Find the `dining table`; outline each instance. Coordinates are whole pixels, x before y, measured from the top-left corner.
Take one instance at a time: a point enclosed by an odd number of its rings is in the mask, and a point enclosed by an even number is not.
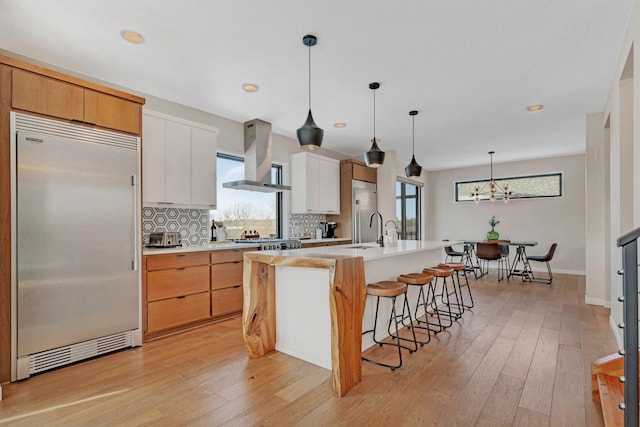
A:
[[[525,240],[519,241],[513,240],[483,240],[466,239],[461,240],[464,244],[464,251],[463,259],[467,265],[467,271],[472,271],[477,279],[483,275],[482,269],[480,268],[479,261],[475,253],[475,245],[478,243],[488,243],[503,244],[516,247],[516,253],[507,277],[515,276],[528,277],[531,271],[531,269],[526,252],[526,248],[536,246],[539,242]]]

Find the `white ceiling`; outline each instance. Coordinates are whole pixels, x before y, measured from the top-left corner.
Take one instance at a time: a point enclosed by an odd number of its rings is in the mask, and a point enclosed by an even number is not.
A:
[[[373,133],[373,96],[367,85],[375,80],[382,84],[376,92],[376,134],[383,150],[395,150],[399,161],[411,160],[411,109],[420,111],[415,121],[416,159],[429,170],[489,163],[488,150],[495,150],[495,163],[585,152],[585,114],[603,110],[633,0],[449,0],[321,0],[233,0],[106,0],[0,0],[0,48],[242,122],[256,117],[272,123],[274,132],[293,138],[307,117],[308,51],[301,38],[308,33],[318,36],[318,44],[312,48],[312,110],[316,123],[325,130],[323,147],[355,157],[368,149]],[[141,32],[146,42],[133,46],[119,37],[122,29]],[[252,95],[240,88],[245,83],[258,83],[260,91]],[[530,114],[524,107],[542,102],[544,110]],[[347,128],[336,129],[335,122],[347,122]]]

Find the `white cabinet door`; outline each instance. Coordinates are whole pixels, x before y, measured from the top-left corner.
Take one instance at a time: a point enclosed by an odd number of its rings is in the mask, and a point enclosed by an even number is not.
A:
[[[170,204],[187,207],[214,208],[216,204],[216,177],[217,129],[160,113],[148,111],[143,114],[143,140],[142,144],[143,178],[143,202],[147,204]]]
[[[216,168],[217,134],[214,132],[199,128],[192,128],[191,139],[191,204],[205,206],[211,208],[215,208],[216,204]]]
[[[299,153],[291,156],[292,200],[292,213],[326,213],[335,214],[339,213],[340,181],[340,170],[339,161],[307,153]]]
[[[318,185],[319,183],[318,191],[320,203],[323,212],[330,214],[339,214],[340,210],[340,166],[339,162],[328,159],[319,159],[318,166]]]
[[[166,201],[165,194],[165,121],[159,118],[145,115],[143,119],[143,141],[142,146],[143,174],[143,201],[149,203],[161,203]]]
[[[166,194],[166,202],[176,204],[190,205],[191,201],[191,127],[171,121],[166,121],[165,126],[165,172]]]

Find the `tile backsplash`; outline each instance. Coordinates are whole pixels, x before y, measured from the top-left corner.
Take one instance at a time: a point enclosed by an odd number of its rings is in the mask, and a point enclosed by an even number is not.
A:
[[[322,214],[289,214],[288,223],[288,227],[289,237],[310,236],[315,239],[315,235],[316,229],[320,228],[319,223],[326,221],[326,215]]]
[[[183,246],[196,246],[208,243],[210,236],[208,213],[208,209],[168,208],[144,207],[142,212],[143,216],[143,221],[142,226],[146,245],[150,233],[162,231],[180,232]]]
[[[143,216],[143,228],[145,243],[146,245],[150,233],[164,231],[180,232],[183,246],[196,246],[208,243],[210,239],[210,227],[207,209],[168,208],[144,207],[142,212]],[[288,237],[309,236],[315,237],[315,231],[320,227],[319,223],[327,220],[325,214],[289,214],[288,223]]]

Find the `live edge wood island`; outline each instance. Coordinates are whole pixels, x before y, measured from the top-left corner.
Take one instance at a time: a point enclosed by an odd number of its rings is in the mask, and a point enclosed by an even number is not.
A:
[[[420,271],[424,268],[441,262],[445,243],[437,241],[399,241],[398,246],[381,248],[373,244],[340,246],[281,251],[245,252],[244,258],[243,286],[244,290],[243,331],[249,357],[258,358],[276,349],[332,370],[333,392],[341,397],[361,381],[361,351],[374,344],[371,337],[362,338],[363,324],[369,330],[374,318],[374,303],[366,299],[366,284],[382,280],[393,280],[400,274]],[[391,307],[382,304],[378,320],[381,331],[385,331]],[[410,293],[409,300],[413,310],[417,296]]]

